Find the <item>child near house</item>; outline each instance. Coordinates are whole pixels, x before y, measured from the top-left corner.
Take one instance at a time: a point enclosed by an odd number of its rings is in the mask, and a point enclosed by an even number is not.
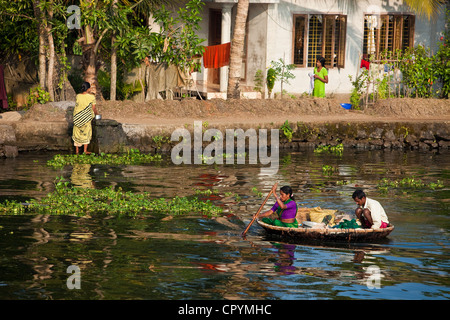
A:
[[[319,57],[316,62],[316,66],[314,69],[314,82],[313,97],[325,97],[325,84],[328,83],[328,73],[326,68],[324,67],[325,63],[325,58],[323,57]]]

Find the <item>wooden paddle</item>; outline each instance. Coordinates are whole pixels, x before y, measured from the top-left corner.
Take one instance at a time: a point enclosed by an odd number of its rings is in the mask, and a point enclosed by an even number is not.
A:
[[[268,195],[266,197],[264,201],[250,223],[248,225],[242,234],[242,237],[244,237],[247,232],[248,231],[250,227],[256,219],[259,214],[263,208],[269,198],[272,193],[273,189],[276,188],[276,187],[278,183],[275,183]]]

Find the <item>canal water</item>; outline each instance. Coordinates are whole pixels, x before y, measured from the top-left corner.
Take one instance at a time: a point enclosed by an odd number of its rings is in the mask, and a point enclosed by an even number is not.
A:
[[[450,158],[448,152],[344,150],[343,155],[318,154],[310,150],[280,153],[279,171],[275,174],[265,174],[260,165],[173,165],[169,158],[157,164],[125,166],[85,165],[55,169],[46,165],[52,154],[25,153],[14,159],[0,159],[0,201],[37,199],[54,190],[55,179],[62,177],[76,186],[88,188],[103,188],[114,186],[135,192],[148,191],[154,198],[197,195],[202,199],[209,199],[224,209],[223,215],[212,218],[200,215],[184,216],[153,215],[149,217],[84,217],[40,215],[0,216],[0,299],[198,299],[202,300],[245,299],[283,300],[314,299],[450,299],[449,267],[450,195]],[[257,224],[252,225],[245,239],[240,236],[275,182],[292,186],[299,207],[321,207],[351,213],[355,206],[351,196],[356,187],[363,188],[369,196],[382,203],[395,229],[385,241],[374,243],[291,243],[268,237]],[[379,190],[376,185],[384,178],[394,180],[417,178],[426,183],[441,181],[445,187],[434,190],[428,188],[417,190],[399,189]],[[269,209],[274,201],[273,196],[264,208]],[[71,274],[70,266],[75,266],[77,272]]]

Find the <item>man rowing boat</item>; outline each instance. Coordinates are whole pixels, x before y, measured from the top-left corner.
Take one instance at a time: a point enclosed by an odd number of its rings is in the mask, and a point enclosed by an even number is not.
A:
[[[272,192],[276,199],[276,202],[271,209],[265,212],[260,214],[261,221],[268,224],[276,226],[297,228],[298,224],[296,219],[297,209],[297,205],[294,199],[292,188],[288,186],[283,186],[280,190],[280,196],[277,195],[276,190],[276,185],[272,188]],[[273,213],[277,213],[277,217],[273,219],[269,218]]]

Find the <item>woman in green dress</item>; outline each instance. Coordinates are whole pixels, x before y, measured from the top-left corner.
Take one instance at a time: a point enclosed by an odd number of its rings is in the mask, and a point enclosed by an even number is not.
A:
[[[297,205],[294,198],[292,188],[289,186],[283,186],[280,190],[280,196],[277,195],[275,187],[272,190],[274,196],[276,200],[276,202],[271,209],[265,212],[260,214],[261,221],[268,224],[276,226],[298,228],[298,223],[296,219],[297,209]],[[268,217],[275,213],[277,216],[272,219]]]
[[[325,58],[321,57],[319,57],[316,62],[316,66],[314,69],[314,83],[313,96],[316,97],[321,97],[325,98],[325,84],[328,83],[328,73],[326,68],[324,67],[325,63]]]
[[[83,150],[85,154],[90,154],[87,149],[92,137],[92,127],[91,122],[94,118],[97,113],[96,106],[96,100],[95,96],[91,92],[91,87],[88,82],[84,82],[81,87],[82,92],[76,96],[76,103],[73,114],[73,122],[74,122],[72,139],[73,139],[76,150],[76,154],[79,154],[79,148],[83,146]]]

